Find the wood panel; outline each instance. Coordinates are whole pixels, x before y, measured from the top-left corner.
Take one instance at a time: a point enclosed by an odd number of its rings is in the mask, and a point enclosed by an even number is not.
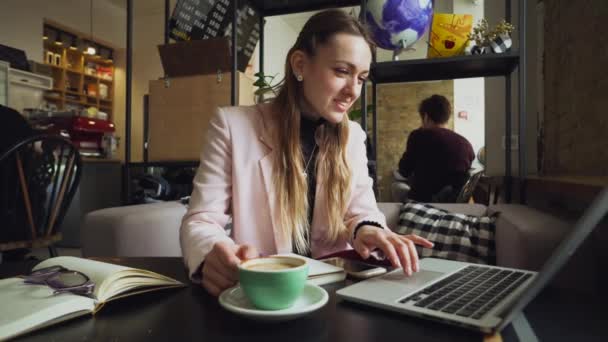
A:
[[[216,74],[171,78],[167,84],[164,80],[150,81],[149,114],[149,161],[184,161],[199,160],[201,147],[207,128],[209,120],[218,106],[230,106],[231,81],[230,73],[224,73],[220,80]],[[253,81],[239,72],[238,83],[239,96],[238,103],[242,105],[253,104]]]

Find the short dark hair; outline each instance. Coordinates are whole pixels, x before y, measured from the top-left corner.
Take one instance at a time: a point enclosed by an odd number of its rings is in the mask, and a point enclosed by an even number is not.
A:
[[[443,124],[447,122],[450,118],[452,109],[449,100],[444,96],[435,94],[425,99],[420,103],[418,111],[419,111],[420,115],[427,114],[430,120],[437,124]]]

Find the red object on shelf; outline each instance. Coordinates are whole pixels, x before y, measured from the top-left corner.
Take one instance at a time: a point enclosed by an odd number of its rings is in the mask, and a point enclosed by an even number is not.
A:
[[[32,122],[38,127],[43,127],[42,131],[49,134],[69,135],[69,137],[76,147],[78,147],[82,155],[100,156],[104,155],[104,148],[103,139],[104,135],[109,135],[115,132],[114,124],[110,121],[93,118],[77,116],[69,117],[57,117],[37,118]]]

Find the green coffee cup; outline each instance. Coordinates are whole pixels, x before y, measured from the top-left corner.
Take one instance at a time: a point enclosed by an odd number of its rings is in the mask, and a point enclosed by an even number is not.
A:
[[[306,283],[308,272],[308,266],[305,259],[296,257],[284,256],[272,256],[247,260],[239,265],[239,279],[240,285],[248,299],[256,308],[264,310],[276,310],[285,309],[291,307],[300,295]]]

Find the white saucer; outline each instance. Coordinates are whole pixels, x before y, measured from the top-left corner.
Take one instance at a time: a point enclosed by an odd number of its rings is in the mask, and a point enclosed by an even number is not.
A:
[[[293,306],[287,309],[277,310],[260,310],[255,308],[246,297],[240,286],[236,286],[223,291],[219,297],[219,303],[226,309],[234,313],[248,317],[252,319],[268,321],[281,321],[294,319],[309,313],[318,309],[325,305],[328,301],[328,293],[322,288],[316,285],[310,284],[306,284],[302,293]]]

